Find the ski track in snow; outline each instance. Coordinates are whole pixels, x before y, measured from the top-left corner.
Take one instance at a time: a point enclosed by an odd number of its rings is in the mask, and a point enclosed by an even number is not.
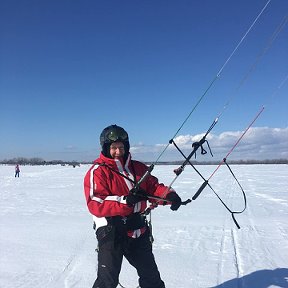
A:
[[[161,275],[168,288],[253,288],[288,287],[288,276],[287,261],[288,257],[287,194],[287,165],[261,165],[243,166],[232,167],[247,195],[248,206],[244,214],[236,214],[236,218],[242,228],[238,231],[229,213],[207,186],[198,199],[174,212],[167,207],[159,207],[152,212],[153,229],[155,241],[153,245],[154,253]],[[40,167],[23,167],[19,179],[14,179],[12,166],[0,166],[0,217],[0,244],[2,248],[0,264],[0,288],[36,288],[40,287],[53,288],[91,287],[96,277],[97,265],[97,254],[95,250],[97,244],[92,226],[92,220],[86,207],[83,192],[83,177],[89,166],[76,168],[56,166]],[[224,169],[219,169],[218,175],[209,182],[231,209],[240,210],[244,207],[241,193],[227,175]],[[180,176],[173,186],[183,199],[191,198],[203,182],[193,172],[189,171]],[[136,288],[138,283],[135,269],[124,260],[119,282],[126,288]],[[174,177],[171,172],[176,166],[156,166],[154,173],[163,182],[169,184]],[[205,177],[209,177],[215,166],[200,167]]]
[[[85,254],[84,250],[88,235],[86,234],[77,244],[75,248],[75,249],[71,255],[67,260],[67,264],[66,264],[61,272],[50,280],[48,285],[47,288],[66,287],[64,288],[73,287],[77,287],[78,283],[81,283],[81,278],[78,277],[77,272],[77,267],[82,265],[81,264],[85,258]]]

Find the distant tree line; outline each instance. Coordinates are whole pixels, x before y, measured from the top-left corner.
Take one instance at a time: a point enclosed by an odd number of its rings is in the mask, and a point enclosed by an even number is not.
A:
[[[24,165],[63,165],[80,166],[80,164],[92,164],[93,161],[89,162],[90,161],[74,161],[76,160],[71,161],[55,160],[47,161],[41,158],[36,157],[32,158],[16,157],[18,158],[0,160],[0,164],[17,165],[15,164]],[[252,160],[236,160],[226,161],[230,164],[244,164],[242,165],[251,164],[288,164],[288,159],[272,159],[260,160],[256,160],[250,159]],[[219,161],[205,161],[201,162],[195,161],[190,161],[195,165],[215,165],[219,164]],[[157,165],[181,165],[184,161],[166,161],[164,162],[157,162]],[[152,162],[146,162],[144,161],[147,165],[152,164]]]
[[[88,163],[76,161],[75,160],[71,161],[55,160],[47,161],[41,158],[36,157],[32,158],[16,157],[18,158],[8,159],[10,160],[5,159],[0,161],[0,164],[17,165],[15,164],[24,165],[67,165],[76,166],[80,166],[80,164],[88,164]]]

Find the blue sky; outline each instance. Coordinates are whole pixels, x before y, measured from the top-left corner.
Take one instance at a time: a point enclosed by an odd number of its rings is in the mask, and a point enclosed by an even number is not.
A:
[[[165,0],[122,0],[101,1],[95,0],[69,1],[60,0],[38,1],[2,0],[0,6],[0,136],[1,142],[0,159],[8,159],[16,157],[39,157],[48,160],[54,159],[88,161],[95,159],[99,153],[99,135],[104,127],[114,123],[123,126],[129,133],[132,153],[135,159],[154,161],[178,129],[228,59],[219,79],[215,82],[178,134],[177,139],[188,154],[192,142],[199,140],[199,135],[207,130],[216,116],[223,111],[218,123],[209,136],[210,145],[216,157],[223,157],[264,104],[265,110],[232,155],[235,159],[288,158],[288,118],[287,114],[288,100],[288,81],[284,81],[288,73],[288,29],[287,20],[288,0],[244,0],[240,1],[222,0],[185,1]],[[231,58],[229,57],[267,2],[267,7]],[[169,147],[161,160],[182,159],[173,147]],[[206,156],[197,160],[212,160]]]

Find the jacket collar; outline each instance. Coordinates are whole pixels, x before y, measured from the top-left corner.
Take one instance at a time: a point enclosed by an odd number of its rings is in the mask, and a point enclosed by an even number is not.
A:
[[[128,167],[128,166],[131,161],[131,155],[129,152],[127,159],[125,163],[124,164],[124,159],[123,161],[119,159],[115,159],[109,158],[103,155],[101,151],[99,158],[94,161],[94,163],[98,163],[99,164],[104,163],[109,166],[113,168],[115,168],[120,164],[124,167]]]

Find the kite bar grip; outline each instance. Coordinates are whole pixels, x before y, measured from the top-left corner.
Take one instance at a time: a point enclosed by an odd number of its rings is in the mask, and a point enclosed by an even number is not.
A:
[[[208,180],[205,180],[205,181],[200,187],[193,197],[192,196],[192,200],[196,200],[197,198],[207,185],[208,184]]]

